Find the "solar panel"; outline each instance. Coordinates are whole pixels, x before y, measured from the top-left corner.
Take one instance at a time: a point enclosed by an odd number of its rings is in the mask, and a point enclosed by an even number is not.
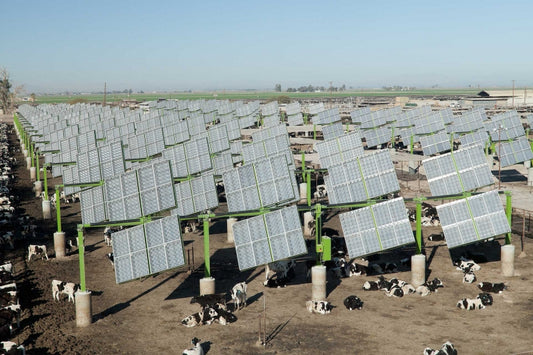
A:
[[[324,126],[322,128],[323,137],[325,141],[334,139],[344,135],[344,130],[343,126],[341,122],[337,122],[332,124]]]
[[[390,142],[392,139],[392,131],[390,127],[385,126],[381,126],[373,129],[368,129],[360,131],[361,136],[365,138],[366,144],[368,148],[373,147]]]
[[[204,211],[218,206],[218,198],[213,174],[207,174],[190,180],[175,184],[175,188],[177,208],[171,212],[181,216],[185,216]]]
[[[311,104],[308,106],[307,111],[310,115],[316,115],[325,110],[324,105],[322,102],[321,103]]]
[[[104,180],[123,173],[125,171],[124,160],[124,155],[121,141],[119,141],[98,147],[98,154],[100,166],[101,174],[101,179]]]
[[[302,113],[298,113],[296,114],[287,116],[287,121],[289,125],[289,126],[293,126],[302,125],[304,122]]]
[[[325,177],[325,182],[327,187],[329,202],[333,204],[354,203],[381,196],[400,190],[399,184],[393,164],[388,150],[383,150],[357,158],[357,159],[335,165],[328,168],[328,176]]]
[[[213,168],[215,175],[221,175],[224,173],[233,169],[233,158],[231,152],[227,151],[213,155],[212,160]]]
[[[517,139],[513,141],[507,142],[500,142],[496,148],[496,152],[498,155],[501,167],[505,167],[533,159],[533,153],[530,145],[528,140],[525,136]]]
[[[272,138],[273,137],[278,136],[284,134],[288,136],[288,134],[287,127],[283,124],[279,124],[277,125],[266,128],[256,131],[251,134],[253,142],[256,142],[268,140]]]
[[[447,126],[447,132],[449,133],[453,132],[455,133],[470,132],[475,131],[483,127],[483,122],[487,120],[487,117],[483,108],[480,109],[475,109],[471,111],[466,112],[459,116],[453,116],[454,120],[451,124]]]
[[[451,149],[450,141],[450,137],[448,135],[445,131],[441,131],[431,135],[420,136],[420,142],[422,146],[423,154],[427,156],[446,151]]]
[[[251,163],[266,158],[282,154],[286,156],[287,161],[290,166],[294,166],[294,161],[290,145],[288,135],[282,134],[263,141],[253,142],[242,147],[242,158],[245,164]]]
[[[372,111],[369,115],[365,115],[360,117],[361,121],[360,127],[363,128],[373,128],[381,126],[386,124],[388,115],[385,110],[381,110],[377,111]]]
[[[426,174],[431,192],[433,196],[439,196],[457,194],[467,191],[490,185],[494,183],[492,174],[489,166],[485,158],[482,146],[478,145],[464,147],[453,152],[423,160],[423,164]]]
[[[145,216],[153,214],[157,212],[176,207],[176,201],[174,197],[174,193],[171,169],[169,162],[165,160],[141,168],[137,170],[139,190],[142,210],[142,214]]]
[[[520,137],[526,135],[520,119],[516,111],[509,111],[504,113],[494,116],[491,120],[484,123],[485,129],[490,135],[492,141],[506,141],[515,138]]]
[[[370,206],[343,213],[339,215],[340,220],[350,259],[409,244],[414,242],[413,232],[406,211],[405,204],[403,198],[397,198]]]
[[[235,246],[239,267],[241,271],[269,263],[271,262],[306,254],[307,250],[304,239],[296,206],[292,206],[237,222],[233,226]]]
[[[297,102],[293,102],[286,105],[286,107],[285,111],[287,116],[291,116],[301,114],[301,107],[300,103],[296,101]]]
[[[209,151],[212,153],[216,153],[221,152],[225,150],[230,150],[230,144],[227,131],[226,125],[215,125],[210,127],[208,131],[207,131],[209,139],[209,147],[210,147]]]
[[[121,283],[149,275],[150,273],[146,243],[143,224],[120,231],[115,232],[112,239],[114,259],[115,277],[117,283]]]
[[[422,116],[414,121],[415,125],[415,130],[416,134],[429,134],[440,131],[445,129],[444,123],[440,118],[439,112],[435,112],[428,115]]]
[[[104,190],[103,186],[98,186],[80,192],[80,204],[82,223],[85,224],[97,223],[103,221],[107,219],[107,217],[104,200]]]
[[[272,101],[261,106],[261,112],[263,116],[279,115],[279,106],[277,101]]]
[[[319,154],[321,167],[327,169],[329,166],[337,164],[344,161],[352,160],[364,154],[363,148],[359,132],[358,131],[354,131],[332,140],[316,143],[315,148]]]
[[[452,248],[511,232],[510,227],[503,207],[497,191],[494,190],[442,205],[436,206],[448,248]]]
[[[185,265],[183,246],[180,230],[180,224],[179,219],[174,216],[170,216],[151,222],[144,224],[145,229],[146,241],[150,271],[151,274],[156,273]]]
[[[163,129],[164,138],[164,142],[165,146],[171,146],[180,143],[184,142],[190,139],[190,135],[189,134],[187,121],[180,121],[176,119],[176,120],[168,123],[164,125],[164,131]]]
[[[140,218],[142,215],[140,200],[137,183],[137,171],[130,171],[105,181],[104,188],[106,199],[106,205],[107,215],[110,221],[119,221]]]
[[[299,194],[294,187],[295,183],[295,178],[294,173],[289,170],[285,156],[282,155],[269,158],[236,168],[223,174],[223,178],[228,206],[228,211],[233,212],[251,210],[274,205],[293,202],[299,198]]]
[[[258,118],[259,118],[257,113],[252,113],[252,114],[245,116],[242,117],[238,119],[240,129],[242,129],[254,126],[258,120]]]
[[[262,126],[267,127],[271,127],[276,126],[280,124],[280,116],[276,114],[274,115],[268,116],[263,118],[262,121]]]
[[[207,138],[199,138],[172,147],[162,151],[162,157],[167,160],[170,160],[171,164],[173,177],[177,178],[195,174],[212,169],[212,163],[210,157],[209,147]]]
[[[355,110],[350,112],[351,119],[352,123],[356,124],[360,124],[364,121],[367,121],[364,116],[369,116],[371,113],[370,107],[362,107],[364,108],[359,108]]]
[[[312,118],[314,124],[329,124],[335,122],[342,120],[341,119],[338,108],[332,108],[330,109],[321,111],[315,116]]]
[[[479,130],[474,132],[463,135],[462,134],[459,138],[461,145],[461,146],[466,147],[466,146],[479,144],[479,145],[486,146],[489,142],[489,137],[487,132],[483,130]]]

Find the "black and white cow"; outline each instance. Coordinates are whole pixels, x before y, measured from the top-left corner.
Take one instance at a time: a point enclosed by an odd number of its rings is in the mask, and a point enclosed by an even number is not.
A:
[[[112,251],[111,253],[107,253],[106,256],[107,258],[110,262],[114,269],[114,254]]]
[[[279,277],[283,278],[287,278],[290,271],[294,272],[294,269],[297,263],[293,260],[281,260],[283,261],[278,261],[270,263],[265,266],[265,284],[269,280],[269,276],[270,272],[274,272],[275,275],[279,275]]]
[[[444,238],[444,234],[442,231],[441,233],[435,234],[430,235],[428,238],[429,241],[442,241],[446,238]]]
[[[477,298],[481,300],[484,306],[489,306],[493,304],[493,297],[488,293],[483,292],[483,293],[478,294]]]
[[[234,310],[238,310],[242,307],[246,307],[247,293],[247,286],[246,282],[240,282],[233,286],[232,290],[231,291],[231,295],[234,305]]]
[[[282,277],[278,278],[271,278],[264,282],[264,286],[270,288],[282,288],[286,287],[289,281],[290,281],[288,277]]]
[[[473,299],[467,298],[465,298],[458,301],[457,306],[458,308],[463,309],[469,310],[482,309],[487,308],[483,304],[481,299],[477,298]]]
[[[182,355],[204,355],[204,351],[200,343],[200,339],[199,339],[195,337],[191,340],[191,342],[193,346],[192,348],[183,350]]]
[[[509,287],[503,283],[482,282],[478,284],[478,288],[484,292],[499,293],[501,293]]]
[[[317,190],[313,193],[313,197],[316,199],[321,199],[327,197],[327,190],[326,185],[317,185]]]
[[[11,305],[15,305],[19,304],[18,296],[17,291],[7,291],[1,290],[0,295],[0,307],[3,307]]]
[[[477,280],[475,275],[473,271],[469,271],[469,272],[464,273],[463,279],[463,283],[473,283]]]
[[[344,274],[348,277],[359,276],[366,275],[367,273],[367,267],[363,265],[353,262],[352,263],[346,264]]]
[[[0,344],[0,352],[1,354],[10,355],[25,355],[25,349],[23,345],[18,346],[15,342],[9,341],[2,341]]]
[[[462,273],[466,273],[472,271],[478,271],[482,268],[479,265],[472,260],[466,259],[462,257],[461,258],[461,259],[457,261],[454,262],[454,264],[457,268],[457,270],[460,270],[464,272]]]
[[[3,284],[11,283],[14,281],[12,273],[5,271],[0,271],[0,285],[5,285]]]
[[[349,310],[360,309],[358,310],[362,309],[364,302],[358,297],[354,295],[349,295],[344,301],[344,303],[345,307]]]
[[[440,350],[435,350],[430,348],[426,348],[424,351],[423,355],[457,355],[458,353],[454,346],[454,344],[448,341],[442,345],[442,346]]]
[[[70,282],[66,282],[58,280],[52,280],[52,289],[53,299],[59,301],[60,299],[60,294],[66,294],[68,297],[68,301],[75,303],[75,299],[74,294],[80,289],[80,285]]]
[[[16,319],[17,328],[20,328],[20,326],[21,306],[17,304],[16,305],[12,305],[6,306],[0,309],[1,314],[7,314],[6,312],[10,313],[12,318]]]
[[[32,255],[41,256],[41,258],[45,258],[48,260],[47,250],[46,245],[29,245],[28,248],[28,261],[30,261]]]
[[[225,309],[226,307],[226,293],[218,293],[220,294],[201,295],[192,297],[190,302],[191,304],[196,303],[197,303],[203,308],[201,309],[212,307],[210,308],[215,308],[217,304],[221,306],[218,306]]]
[[[313,301],[311,300],[306,302],[306,306],[307,310],[311,313],[326,314],[330,314],[333,307],[328,301]]]
[[[0,265],[0,271],[4,271],[8,272],[12,274],[14,273],[14,269],[13,264],[9,261],[7,262],[6,262],[2,265]]]
[[[437,278],[434,278],[433,280],[425,282],[425,283],[421,285],[416,288],[416,292],[422,296],[426,296],[428,295],[432,292],[437,292],[438,287],[439,288],[444,287],[444,286],[441,280]]]

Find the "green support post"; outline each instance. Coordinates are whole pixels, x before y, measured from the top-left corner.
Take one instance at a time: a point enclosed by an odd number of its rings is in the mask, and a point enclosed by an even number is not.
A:
[[[40,181],[40,169],[39,158],[39,154],[36,154],[36,181]]]
[[[61,225],[61,221],[60,202],[60,194],[59,189],[56,185],[55,193],[56,201],[56,207],[57,225],[57,232],[62,232]]]
[[[307,172],[307,202],[308,206],[311,206],[311,173],[309,172]]]
[[[410,138],[410,154],[413,154],[414,150],[414,139],[412,135]]]
[[[530,148],[533,152],[533,140],[531,140],[530,143]],[[531,167],[533,167],[533,160],[529,161],[531,162]],[[526,136],[529,137],[529,134]]]
[[[35,167],[35,163],[34,152],[33,145],[34,144],[30,143],[30,151],[29,149],[31,160],[31,167]]]
[[[505,191],[506,199],[506,215],[510,226],[512,229],[512,212],[511,191]],[[511,234],[512,232],[506,234],[505,243],[506,245],[511,244]]]
[[[303,116],[304,120],[304,124],[307,125],[308,123],[308,114],[304,114]]]
[[[422,252],[422,239],[421,222],[422,202],[422,198],[417,198],[416,200],[415,198],[416,204],[416,254],[421,254]]]
[[[210,268],[210,263],[209,242],[209,218],[208,216],[204,216],[203,222],[204,236],[204,255],[205,273],[205,277],[207,278],[211,277]]]
[[[83,229],[82,225],[78,225],[78,246],[79,246],[78,250],[79,258],[80,280],[80,288],[82,292],[86,292],[85,275],[84,251],[83,233]]]
[[[316,126],[317,125],[313,124],[313,139],[316,140]]]

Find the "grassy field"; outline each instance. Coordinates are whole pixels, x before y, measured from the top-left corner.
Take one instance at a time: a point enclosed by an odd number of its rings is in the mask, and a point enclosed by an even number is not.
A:
[[[404,91],[365,90],[337,92],[301,93],[245,91],[211,92],[196,92],[186,93],[182,92],[170,93],[155,93],[133,94],[129,95],[125,94],[108,94],[106,100],[109,102],[120,101],[124,99],[135,99],[139,101],[147,101],[156,100],[160,98],[171,99],[228,99],[232,100],[245,99],[258,99],[256,100],[274,99],[280,96],[287,96],[294,99],[303,98],[347,97],[354,96],[360,96],[364,97],[375,96],[430,96],[453,95],[475,95],[481,89],[467,89],[459,88],[457,89],[435,89]],[[49,95],[36,97],[36,103],[63,103],[78,99],[82,99],[92,102],[103,102],[103,94],[101,95]]]

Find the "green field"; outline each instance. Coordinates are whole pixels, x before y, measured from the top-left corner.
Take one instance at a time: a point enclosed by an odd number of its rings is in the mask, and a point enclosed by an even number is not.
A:
[[[124,99],[135,99],[139,101],[149,101],[156,100],[160,98],[171,99],[224,99],[237,100],[241,99],[248,100],[263,100],[274,99],[280,96],[287,96],[294,99],[303,98],[347,97],[354,96],[369,97],[374,96],[431,96],[454,95],[476,95],[481,89],[460,89],[435,89],[404,91],[364,90],[337,92],[301,93],[246,91],[212,92],[199,92],[185,93],[181,92],[171,93],[156,93],[134,94],[129,95],[125,94],[108,94],[106,100],[108,102],[120,101]],[[86,100],[89,102],[103,102],[103,94],[101,95],[50,95],[36,96],[36,103],[63,103],[78,99]]]

